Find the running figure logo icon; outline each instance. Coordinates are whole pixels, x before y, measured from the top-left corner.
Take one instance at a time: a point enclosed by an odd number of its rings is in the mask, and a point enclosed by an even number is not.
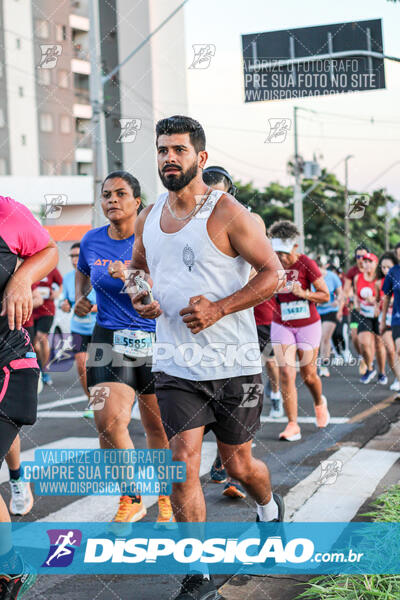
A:
[[[194,252],[192,248],[187,244],[186,244],[183,250],[183,256],[182,256],[184,264],[188,267],[189,272],[191,271],[194,264],[195,257],[194,256]]]
[[[244,395],[239,407],[252,408],[257,406],[260,401],[262,397],[263,391],[263,384],[261,383],[251,384],[253,383],[243,383],[242,386]]]
[[[349,219],[358,219],[363,217],[365,213],[366,208],[368,207],[370,198],[369,198],[368,194],[363,194],[359,195],[350,195],[348,198],[348,213],[347,215]]]
[[[47,558],[41,567],[68,567],[72,562],[76,548],[81,545],[82,537],[82,531],[75,529],[56,529],[52,530],[47,530],[50,542],[50,549]]]
[[[216,48],[215,44],[193,44],[192,46],[194,53],[193,61],[189,67],[189,69],[207,69],[211,62],[212,57],[215,56]]]
[[[343,462],[340,460],[327,460],[325,461],[321,461],[321,472],[320,477],[317,483],[324,485],[331,485],[335,483],[343,467]]]

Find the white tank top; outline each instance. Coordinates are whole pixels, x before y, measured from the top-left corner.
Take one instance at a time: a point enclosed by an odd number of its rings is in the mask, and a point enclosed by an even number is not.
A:
[[[207,220],[223,192],[214,189],[200,211],[177,233],[166,233],[161,230],[160,218],[168,193],[161,195],[148,215],[144,225],[143,238],[147,262],[154,285],[153,296],[159,301],[163,314],[156,319],[156,341],[153,358],[153,372],[162,371],[170,375],[192,380],[214,380],[261,373],[261,364],[256,325],[252,308],[228,315],[197,334],[193,334],[183,321],[178,312],[188,305],[192,296],[203,295],[212,302],[229,296],[247,284],[251,267],[241,256],[233,257],[226,255],[217,248],[208,235]]]

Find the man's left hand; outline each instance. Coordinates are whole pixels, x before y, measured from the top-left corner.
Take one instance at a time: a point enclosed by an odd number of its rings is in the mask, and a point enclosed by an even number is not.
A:
[[[191,297],[189,301],[189,305],[181,310],[179,314],[183,317],[183,321],[192,332],[192,333],[196,334],[217,322],[223,315],[223,311],[217,302],[212,302],[202,295]]]

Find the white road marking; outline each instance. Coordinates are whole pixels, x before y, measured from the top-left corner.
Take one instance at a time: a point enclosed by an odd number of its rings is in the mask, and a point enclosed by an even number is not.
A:
[[[21,452],[21,463],[27,461],[33,461],[35,450],[40,449],[95,449],[99,448],[98,437],[69,437],[67,438],[63,438],[42,446],[34,448]],[[0,484],[9,480],[8,469],[5,460],[0,471]]]
[[[80,395],[80,396],[58,400],[42,404],[38,404],[38,411],[41,411],[47,409],[55,408],[61,406],[69,405],[83,402],[88,400],[86,395]]]
[[[263,416],[263,414],[260,418],[261,422],[280,423],[287,423],[288,421],[287,417],[276,418],[272,418],[268,416]],[[330,424],[342,424],[346,423],[350,420],[345,417],[330,417]],[[311,423],[315,423],[315,417],[298,417],[298,423],[304,423],[302,424]]]
[[[326,484],[314,488],[314,493],[308,499],[293,515],[293,520],[297,522],[348,522],[352,520],[362,505],[371,497],[379,482],[400,457],[400,453],[368,449],[364,448],[351,455],[352,451],[348,451],[348,458],[338,476],[336,482],[330,485]],[[336,453],[328,459],[333,459],[340,453]],[[321,475],[321,468],[315,470]]]

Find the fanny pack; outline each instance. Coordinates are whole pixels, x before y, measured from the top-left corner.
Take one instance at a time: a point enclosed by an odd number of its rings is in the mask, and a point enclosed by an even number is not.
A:
[[[39,365],[38,365],[35,352],[29,352],[24,356],[26,357],[12,360],[6,365],[2,367],[4,378],[0,391],[0,414],[6,415],[10,419],[18,425],[32,424],[36,421],[37,399],[37,377],[27,379],[26,384],[18,397],[7,399],[6,394],[9,386],[11,375],[15,372],[25,369],[36,369],[39,376]]]

